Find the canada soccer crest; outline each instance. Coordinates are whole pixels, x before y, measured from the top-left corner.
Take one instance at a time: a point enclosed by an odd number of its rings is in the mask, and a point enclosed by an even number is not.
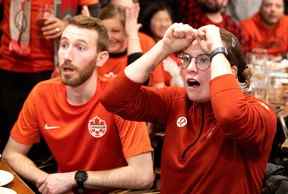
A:
[[[89,132],[92,136],[96,138],[100,138],[100,137],[104,136],[107,131],[107,126],[105,120],[103,120],[97,116],[93,118],[94,119],[89,120],[88,124],[88,128]]]

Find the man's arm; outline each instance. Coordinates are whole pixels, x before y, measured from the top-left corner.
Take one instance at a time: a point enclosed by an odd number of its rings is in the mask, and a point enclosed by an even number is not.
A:
[[[88,171],[88,178],[85,183],[85,187],[90,188],[104,187],[121,188],[138,189],[142,189],[151,187],[153,182],[154,178],[152,163],[152,159],[151,152],[140,154],[139,155],[131,157],[127,159],[128,166],[118,168],[110,170],[96,171]]]
[[[29,150],[30,150],[31,146],[32,145],[26,145],[18,143],[10,137],[10,138],[3,152],[3,157],[16,172],[27,179],[37,184],[42,183],[40,182],[44,181],[47,176],[47,173],[38,168],[26,155]]]
[[[95,189],[118,188],[133,189],[142,189],[151,187],[154,179],[152,164],[152,160],[151,153],[150,152],[127,158],[128,166],[108,170],[96,171],[87,171],[88,177],[84,184],[84,188]],[[41,193],[58,194],[69,191],[74,187],[76,187],[76,182],[74,178],[76,171],[71,172],[49,174],[45,180],[45,181],[37,185]]]

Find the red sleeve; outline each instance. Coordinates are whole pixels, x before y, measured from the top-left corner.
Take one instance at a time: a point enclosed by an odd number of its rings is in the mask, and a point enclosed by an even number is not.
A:
[[[34,88],[26,100],[19,115],[18,119],[12,129],[11,133],[11,137],[17,142],[23,144],[31,145],[35,143],[39,142],[40,138],[39,128],[38,126],[36,108],[35,104],[37,101],[36,96],[37,88]]]
[[[118,114],[125,119],[131,120],[144,121],[161,121],[165,122],[168,114],[169,105],[167,104],[172,103],[172,99],[168,102],[169,97],[164,98],[164,92],[162,96],[159,91],[162,89],[158,89],[150,87],[141,87],[141,84],[136,83],[128,79],[122,71],[105,89],[100,99],[103,104],[107,110]]]
[[[145,123],[143,122],[127,121],[118,116],[115,116],[116,124],[119,131],[120,136],[122,145],[123,147],[123,152],[126,159],[130,158],[131,157],[145,153],[150,152],[153,150],[151,146],[151,145],[148,133],[148,129]]]
[[[275,134],[276,128],[276,118],[274,113],[267,105],[253,97],[245,95],[241,90],[238,83],[236,81],[234,75],[224,75],[216,78],[212,80],[210,84],[211,92],[211,101],[216,120],[220,126],[224,129],[224,133],[229,136],[233,139],[238,140],[238,144],[250,150],[254,148],[258,151],[260,151],[266,148],[269,149],[265,146],[271,145]]]

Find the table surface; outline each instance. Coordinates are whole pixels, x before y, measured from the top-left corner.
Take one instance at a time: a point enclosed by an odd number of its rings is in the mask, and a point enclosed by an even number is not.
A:
[[[14,178],[12,182],[5,186],[6,187],[12,189],[18,193],[16,194],[35,194],[26,184],[11,168],[6,161],[0,159],[0,169],[8,171],[14,175]]]

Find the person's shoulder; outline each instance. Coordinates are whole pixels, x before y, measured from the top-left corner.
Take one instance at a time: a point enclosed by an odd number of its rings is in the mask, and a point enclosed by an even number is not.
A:
[[[140,32],[139,31],[139,35],[140,43],[144,52],[150,49],[155,43],[154,39],[150,36],[144,33]]]
[[[271,117],[276,117],[276,115],[272,108],[265,102],[261,100],[256,98],[257,97],[251,96],[249,94],[248,99],[249,97],[248,101],[252,102],[254,101],[257,105],[258,109],[259,108],[258,110],[260,110],[260,109],[267,113],[271,116],[269,117],[273,116]]]
[[[139,32],[139,36],[140,40],[150,41],[154,43],[155,43],[155,42],[152,37],[142,32]]]
[[[245,19],[240,20],[240,25],[242,26],[253,25],[251,24],[255,23],[256,18],[257,20],[258,14],[256,14],[252,16]]]
[[[62,83],[59,77],[55,77],[57,78],[52,78],[47,80],[41,81],[35,85],[35,86],[32,91],[35,93],[50,93],[56,88],[54,87],[58,87],[62,85]]]
[[[282,17],[280,21],[282,23],[280,25],[281,27],[285,25],[287,28],[288,22],[288,16],[286,15]]]

